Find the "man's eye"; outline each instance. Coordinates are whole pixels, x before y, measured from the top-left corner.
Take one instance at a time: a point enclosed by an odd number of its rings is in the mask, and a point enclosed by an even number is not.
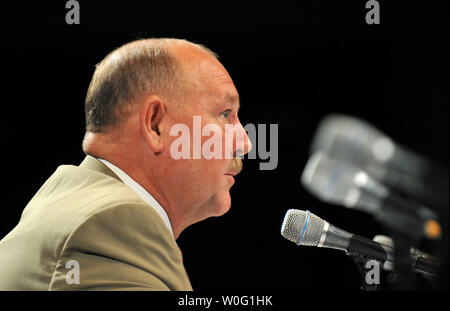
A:
[[[222,113],[222,117],[223,116],[227,119],[228,119],[230,115],[231,109],[229,109],[225,111]]]

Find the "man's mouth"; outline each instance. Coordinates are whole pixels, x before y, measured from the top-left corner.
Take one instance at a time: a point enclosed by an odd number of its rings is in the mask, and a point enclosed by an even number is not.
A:
[[[237,172],[229,172],[224,175],[234,176],[233,177],[237,175],[239,173]]]
[[[225,175],[235,176],[241,172],[243,167],[242,160],[243,159],[237,158],[233,158],[233,159],[227,172]]]

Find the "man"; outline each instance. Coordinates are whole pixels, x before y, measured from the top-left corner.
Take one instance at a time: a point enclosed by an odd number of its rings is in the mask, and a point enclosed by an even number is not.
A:
[[[231,203],[229,191],[234,182],[234,177],[242,168],[240,156],[251,150],[251,144],[238,118],[239,98],[232,80],[213,52],[202,46],[178,39],[146,39],[129,43],[110,53],[96,68],[86,96],[86,133],[83,143],[83,149],[87,156],[79,166],[63,165],[48,179],[25,208],[18,224],[0,243],[0,290],[191,290],[192,288],[182,262],[181,254],[175,241],[183,230],[190,225],[212,216],[219,216],[227,212]],[[201,126],[212,125],[226,134],[232,134],[232,148],[227,148],[226,135],[219,136],[221,145],[214,145],[221,153],[219,157],[175,157],[179,146],[174,143],[179,138],[172,128],[181,124],[192,133],[201,119]],[[188,145],[191,156],[207,140],[208,136],[201,136]]]

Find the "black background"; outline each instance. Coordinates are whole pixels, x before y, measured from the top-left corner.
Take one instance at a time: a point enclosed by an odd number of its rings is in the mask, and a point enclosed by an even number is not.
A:
[[[128,1],[91,3],[81,0],[81,25],[65,24],[65,1],[50,3],[34,2],[2,6],[2,111],[1,116],[3,179],[7,182],[2,188],[2,210],[0,221],[0,238],[7,234],[17,223],[26,204],[59,164],[80,164],[84,156],[81,147],[84,130],[84,97],[96,64],[110,51],[131,40],[148,37],[177,37],[203,44],[217,53],[233,79],[241,98],[240,120],[244,124],[279,124],[278,167],[272,171],[259,171],[259,160],[247,160],[231,191],[232,207],[226,215],[196,224],[185,230],[177,241],[183,253],[184,263],[195,290],[318,291],[359,291],[359,275],[353,262],[342,252],[326,249],[299,247],[281,237],[280,228],[286,210],[292,208],[309,210],[338,227],[370,238],[385,231],[374,219],[364,214],[320,202],[301,187],[299,180],[308,156],[309,145],[319,121],[325,115],[335,112],[350,114],[365,119],[402,144],[448,166],[449,45],[448,26],[448,2],[379,1],[381,9],[381,25],[365,24],[365,1],[303,1],[299,4],[275,2],[247,4],[226,2],[195,4],[170,3],[166,6]],[[426,281],[420,288],[429,289]]]

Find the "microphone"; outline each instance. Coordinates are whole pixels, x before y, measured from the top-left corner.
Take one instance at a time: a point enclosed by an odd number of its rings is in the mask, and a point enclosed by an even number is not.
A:
[[[336,158],[348,161],[352,161],[354,165],[362,167],[369,166],[371,162],[390,166],[414,176],[422,176],[429,165],[429,161],[422,156],[397,144],[382,132],[367,122],[351,116],[336,114],[332,114],[325,117],[320,123],[316,132],[312,145],[312,151],[321,150]]]
[[[336,160],[320,152],[314,152],[308,161],[302,174],[301,182],[307,190],[325,202],[356,209],[371,214],[380,221],[396,231],[415,238],[426,237],[430,239],[438,239],[441,235],[441,227],[437,221],[438,217],[436,213],[428,208],[415,202],[399,196],[392,192],[385,186],[369,176],[366,172],[358,168]]]
[[[410,248],[410,253],[416,263],[416,268],[421,271],[428,274],[435,275],[437,271],[438,264],[438,260],[424,252],[413,247]],[[388,260],[384,263],[383,268],[386,271],[395,271],[393,263],[394,259],[393,255],[394,253],[394,243],[391,237],[381,235],[376,235],[373,240],[381,245],[388,255]]]
[[[311,147],[311,152],[321,151],[336,159],[360,168],[376,179],[414,198],[439,207],[448,206],[448,168],[443,167],[416,153],[396,143],[383,133],[365,121],[346,115],[333,114],[326,117],[321,121],[314,137]]]
[[[286,212],[281,229],[281,235],[290,241],[299,245],[320,247],[336,249],[344,251],[349,255],[378,260],[387,270],[391,270],[394,265],[394,250],[392,246],[388,245],[384,245],[358,235],[353,234],[336,227],[320,218],[309,211],[291,209]],[[434,275],[437,265],[436,259],[421,252],[411,251],[411,260],[413,269],[418,272]]]

